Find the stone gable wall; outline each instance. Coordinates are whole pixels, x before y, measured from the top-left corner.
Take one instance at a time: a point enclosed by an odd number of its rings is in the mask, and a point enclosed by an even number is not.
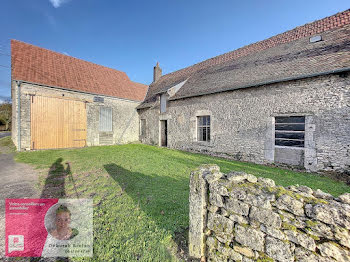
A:
[[[290,186],[286,188],[280,186],[276,186],[273,180],[265,178],[258,178],[252,175],[240,172],[221,173],[217,165],[205,165],[192,172],[190,180],[190,214],[189,247],[190,256],[209,261],[276,261],[287,262],[298,261],[309,262],[350,261],[350,194],[346,193],[336,198],[331,195],[320,190],[315,191],[305,186]]]

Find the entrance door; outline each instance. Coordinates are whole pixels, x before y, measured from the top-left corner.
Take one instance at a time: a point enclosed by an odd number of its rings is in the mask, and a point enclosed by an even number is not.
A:
[[[86,144],[86,121],[87,123],[85,103],[81,101],[59,98],[47,97],[35,95],[37,96],[32,96],[31,107],[31,149],[44,149],[71,148],[84,147]]]
[[[160,121],[161,125],[161,146],[167,147],[167,120],[162,120]]]

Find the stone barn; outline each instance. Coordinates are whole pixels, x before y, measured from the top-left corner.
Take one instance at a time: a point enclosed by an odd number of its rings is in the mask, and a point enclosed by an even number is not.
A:
[[[143,101],[147,91],[147,86],[130,80],[127,75],[123,72],[85,61],[12,39],[11,44],[11,76],[13,112],[12,139],[18,150],[54,149],[59,148],[74,148],[87,146],[108,145],[138,141],[139,128],[136,107]]]
[[[154,81],[150,86],[144,102],[137,107],[140,120],[140,140],[144,143],[189,151],[200,152],[239,160],[266,164],[273,163],[300,167],[310,171],[326,171],[349,172],[350,158],[350,9],[337,14],[299,27],[256,43],[235,50],[163,76],[158,63],[154,70]]]

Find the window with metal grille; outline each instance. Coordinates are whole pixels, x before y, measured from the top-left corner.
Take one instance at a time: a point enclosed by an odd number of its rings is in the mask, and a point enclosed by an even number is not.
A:
[[[296,147],[304,147],[305,131],[305,116],[285,116],[281,117],[275,117],[275,145],[279,146]]]
[[[210,116],[198,116],[197,119],[198,133],[197,137],[199,142],[200,141],[210,141]]]
[[[140,122],[140,132],[141,136],[145,136],[146,134],[146,121],[145,119],[141,119]]]
[[[100,116],[99,127],[99,131],[104,132],[109,132],[113,131],[112,126],[112,108],[108,107],[100,107]]]

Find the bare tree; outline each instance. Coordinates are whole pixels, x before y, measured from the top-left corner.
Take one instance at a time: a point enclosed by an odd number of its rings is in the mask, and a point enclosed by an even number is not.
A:
[[[5,124],[5,129],[8,130],[9,130],[9,127],[12,120],[12,104],[9,102],[4,102],[6,103],[0,104],[0,118]]]

